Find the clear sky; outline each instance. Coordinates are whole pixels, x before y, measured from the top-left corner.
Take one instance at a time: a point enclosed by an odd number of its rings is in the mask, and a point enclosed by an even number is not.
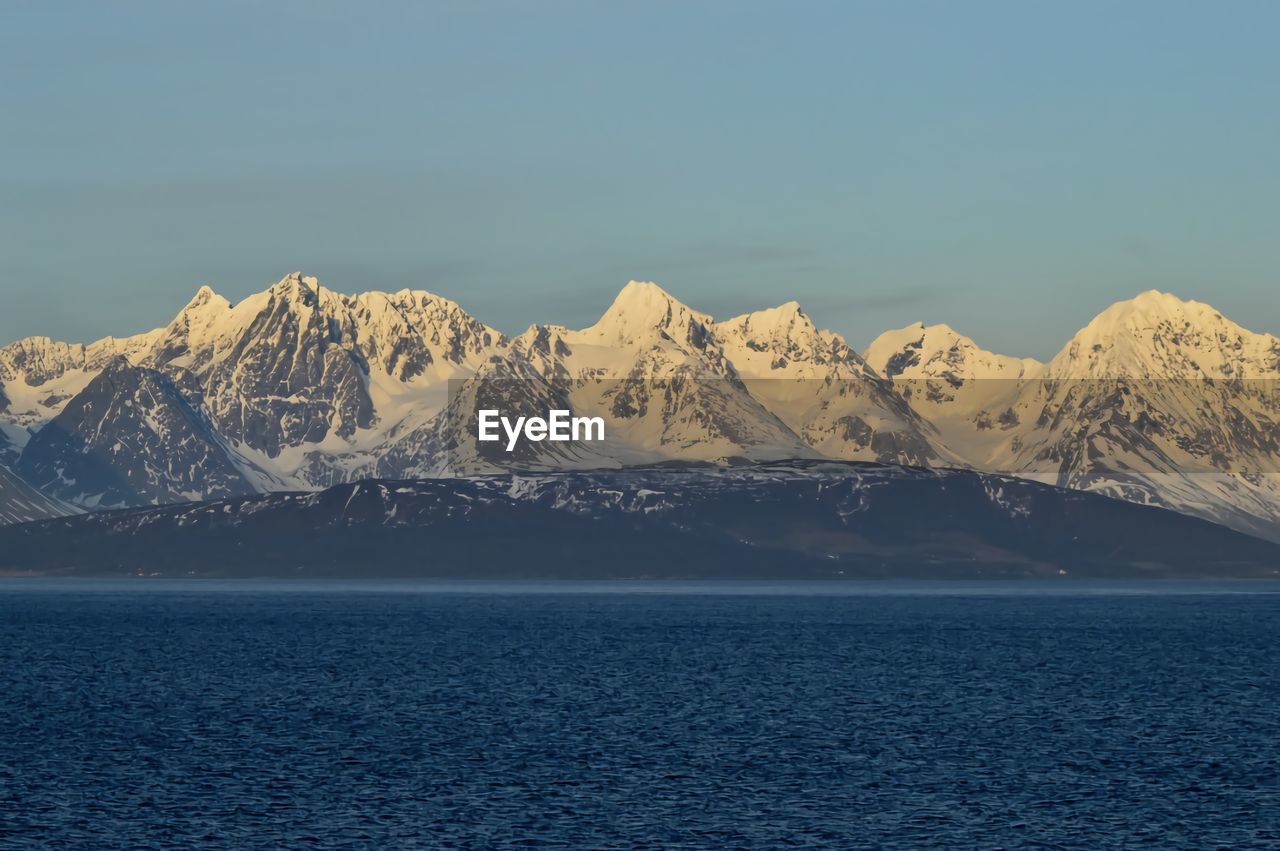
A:
[[[456,299],[481,319],[506,331],[545,321],[588,325],[629,278],[653,279],[690,304],[720,317],[797,298],[814,318],[862,347],[881,330],[917,320],[948,323],[996,351],[1046,357],[1105,305],[1153,287],[1211,303],[1248,327],[1280,334],[1280,4],[1273,0],[992,2],[604,2],[64,2],[5,0],[0,18],[0,341],[37,333],[79,341],[164,324],[204,282],[235,301],[298,268],[342,292],[422,287]]]

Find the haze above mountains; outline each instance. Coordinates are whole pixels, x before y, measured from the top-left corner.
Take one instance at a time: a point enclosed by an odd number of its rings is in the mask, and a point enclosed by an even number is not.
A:
[[[600,468],[678,460],[731,463],[789,458],[829,458],[994,471],[1181,511],[1280,541],[1280,339],[1246,330],[1207,305],[1152,291],[1113,305],[1080,330],[1047,363],[992,353],[943,324],[886,331],[859,354],[837,334],[819,329],[795,302],[720,321],[683,304],[653,283],[631,282],[595,325],[581,330],[538,324],[517,335],[502,335],[447,299],[422,291],[343,295],[296,273],[234,305],[204,287],[165,328],[79,346],[31,336],[0,349],[0,517],[9,522],[91,508],[146,505],[288,490],[312,490],[366,478],[405,479],[529,468]],[[494,387],[514,407],[556,404],[610,416],[610,441],[570,453],[499,458],[481,453],[457,424]]]

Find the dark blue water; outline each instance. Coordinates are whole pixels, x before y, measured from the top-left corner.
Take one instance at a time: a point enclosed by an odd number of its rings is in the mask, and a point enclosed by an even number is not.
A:
[[[1280,847],[1280,595],[1269,585],[1035,586],[589,586],[74,584],[0,582],[0,846],[284,846],[845,847]]]

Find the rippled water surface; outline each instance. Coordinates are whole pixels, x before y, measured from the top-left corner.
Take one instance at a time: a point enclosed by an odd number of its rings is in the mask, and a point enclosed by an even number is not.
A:
[[[0,582],[0,845],[302,846],[827,847],[1280,847],[1280,598],[1274,586],[775,586],[545,586],[42,583]]]

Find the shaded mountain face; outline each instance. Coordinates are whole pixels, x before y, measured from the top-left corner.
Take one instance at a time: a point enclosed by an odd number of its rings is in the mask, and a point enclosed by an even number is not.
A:
[[[0,466],[11,466],[16,464],[20,456],[22,447],[29,436],[25,431],[11,426],[7,428],[0,428]],[[15,437],[19,442],[15,443]]]
[[[541,324],[508,339],[448,300],[422,291],[341,295],[298,273],[234,305],[204,287],[168,326],[143,334],[80,346],[31,337],[0,349],[0,457],[55,496],[84,506],[141,504],[257,491],[310,490],[368,477],[401,478],[520,469],[604,467],[696,460],[721,464],[814,457],[997,471],[1174,508],[1280,540],[1280,457],[1275,382],[1280,376],[1280,341],[1242,329],[1207,306],[1152,292],[1111,307],[1086,327],[1048,364],[990,353],[948,327],[916,325],[881,335],[861,356],[837,334],[819,329],[795,302],[720,321],[683,304],[652,283],[630,282],[596,324],[581,330]],[[527,447],[510,454],[477,445],[468,419],[484,397],[521,410],[561,404],[576,415],[607,418],[609,439],[597,446]],[[158,420],[103,400],[116,393],[163,412]],[[104,387],[97,379],[128,366],[140,386]]]
[[[800,462],[735,467],[605,470],[408,481],[365,481],[307,494],[279,494],[205,504],[107,512],[0,529],[0,568],[66,575],[249,576],[371,576],[489,578],[810,578],[907,577],[952,578],[1041,577],[1274,577],[1280,574],[1280,546],[1176,513],[1020,480],[965,471],[936,471],[860,463]]]
[[[63,516],[78,513],[78,509],[53,499],[34,488],[6,466],[0,464],[0,525],[12,524]]]
[[[113,358],[58,415],[31,438],[22,452],[17,471],[43,492],[62,500],[92,507],[195,500],[253,491],[206,417],[185,398],[171,380],[155,370],[134,366],[122,357]]]

